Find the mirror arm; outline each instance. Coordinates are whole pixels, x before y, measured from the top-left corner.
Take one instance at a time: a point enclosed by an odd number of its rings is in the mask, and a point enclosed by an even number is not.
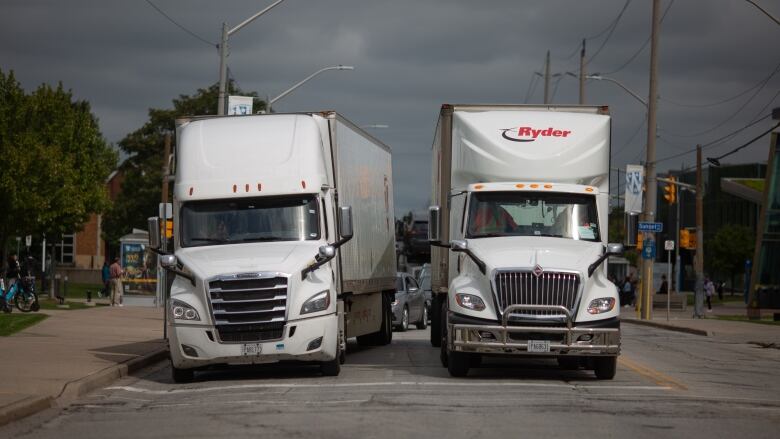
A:
[[[464,252],[467,254],[478,267],[483,275],[487,274],[486,273],[486,264],[475,255],[468,249],[467,248]]]
[[[612,253],[604,253],[593,263],[588,267],[588,277],[591,277],[593,273]]]
[[[314,271],[319,268],[326,263],[335,258],[335,255],[330,258],[319,259],[319,255],[316,255],[314,263],[308,266],[301,271],[301,275],[302,279],[306,277],[307,274]],[[348,237],[343,237],[334,243],[330,245],[337,249],[352,239],[352,236]]]
[[[196,286],[195,278],[191,275],[180,270],[176,268],[161,267],[164,269],[177,275],[189,280],[192,285],[192,286]]]
[[[431,246],[443,248],[451,248],[451,244],[445,244],[440,241],[429,241],[429,243]]]

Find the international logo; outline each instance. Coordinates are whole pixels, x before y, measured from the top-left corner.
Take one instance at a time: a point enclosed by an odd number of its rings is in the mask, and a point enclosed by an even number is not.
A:
[[[553,127],[541,128],[536,128],[528,126],[521,126],[512,128],[501,129],[503,138],[515,142],[532,142],[541,137],[553,137],[566,138],[573,132],[570,130],[558,129]]]
[[[537,278],[542,275],[544,271],[542,267],[541,266],[537,264],[533,269],[533,271],[532,271],[535,277],[537,277]]]

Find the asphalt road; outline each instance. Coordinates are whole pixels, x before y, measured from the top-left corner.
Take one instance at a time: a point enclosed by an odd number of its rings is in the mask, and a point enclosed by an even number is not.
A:
[[[362,348],[352,344],[340,377],[319,377],[317,368],[283,365],[233,369],[199,374],[195,384],[173,385],[168,365],[161,363],[86,396],[65,409],[52,409],[0,429],[0,437],[35,438],[108,438],[323,437],[330,438],[368,437],[389,438],[557,437],[704,438],[729,437],[780,438],[780,350],[743,344],[721,344],[716,339],[624,324],[623,347],[615,380],[597,381],[591,371],[563,371],[550,359],[519,360],[488,359],[466,379],[452,379],[440,365],[437,350],[429,346],[427,331],[414,330],[396,334],[390,347]]]

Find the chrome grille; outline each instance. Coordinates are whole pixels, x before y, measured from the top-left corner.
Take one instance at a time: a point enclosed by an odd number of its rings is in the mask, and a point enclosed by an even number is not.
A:
[[[281,338],[280,330],[284,325],[286,317],[287,293],[287,278],[282,276],[272,276],[268,277],[256,273],[253,278],[246,275],[224,276],[209,282],[209,298],[214,321],[220,340],[226,342],[239,342],[268,340],[270,337]]]
[[[574,273],[544,272],[537,276],[532,271],[508,271],[506,272],[498,272],[495,277],[495,286],[499,310],[503,310],[509,305],[552,305],[563,306],[573,312],[580,282],[579,275]],[[554,311],[524,311],[516,315],[537,316],[562,316]]]

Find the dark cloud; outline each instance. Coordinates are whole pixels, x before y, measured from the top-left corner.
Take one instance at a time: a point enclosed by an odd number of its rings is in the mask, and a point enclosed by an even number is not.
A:
[[[429,198],[430,150],[438,109],[442,103],[523,103],[530,81],[536,81],[529,103],[542,101],[542,84],[532,76],[541,69],[546,50],[551,50],[553,72],[577,71],[579,63],[577,52],[579,41],[607,29],[626,0],[473,1],[469,0],[338,0],[322,1],[288,0],[231,37],[230,71],[242,88],[273,97],[320,67],[336,64],[355,65],[356,71],[327,72],[277,103],[276,111],[336,109],[358,124],[388,124],[389,129],[370,131],[393,148],[397,212],[424,208]],[[26,88],[60,81],[79,98],[90,101],[107,139],[114,143],[143,123],[150,107],[169,107],[171,99],[216,82],[219,73],[217,49],[180,30],[143,1],[97,0],[4,0],[0,12],[0,69],[13,70]],[[716,139],[779,106],[780,72],[741,111],[753,92],[719,106],[691,108],[671,103],[704,104],[721,101],[744,91],[764,79],[780,62],[780,27],[742,0],[675,0],[663,24],[660,45],[659,159]],[[613,84],[589,80],[585,91],[588,104],[610,105],[613,116],[613,167],[643,161],[646,129],[637,131],[645,117],[645,107]],[[217,43],[223,20],[234,26],[272,1],[152,0],[174,19],[206,40]],[[588,65],[588,72],[610,72],[624,64],[649,37],[651,1],[633,0],[602,50]],[[648,87],[649,46],[627,67],[611,75],[646,99]],[[578,82],[572,77],[553,79],[554,103],[576,103]],[[768,120],[709,151],[725,152],[770,126]],[[766,141],[740,152],[734,162],[766,161]],[[661,171],[693,163],[693,154],[660,163]],[[605,35],[587,42],[589,58],[602,46]],[[780,13],[776,1],[762,3],[777,17]]]

